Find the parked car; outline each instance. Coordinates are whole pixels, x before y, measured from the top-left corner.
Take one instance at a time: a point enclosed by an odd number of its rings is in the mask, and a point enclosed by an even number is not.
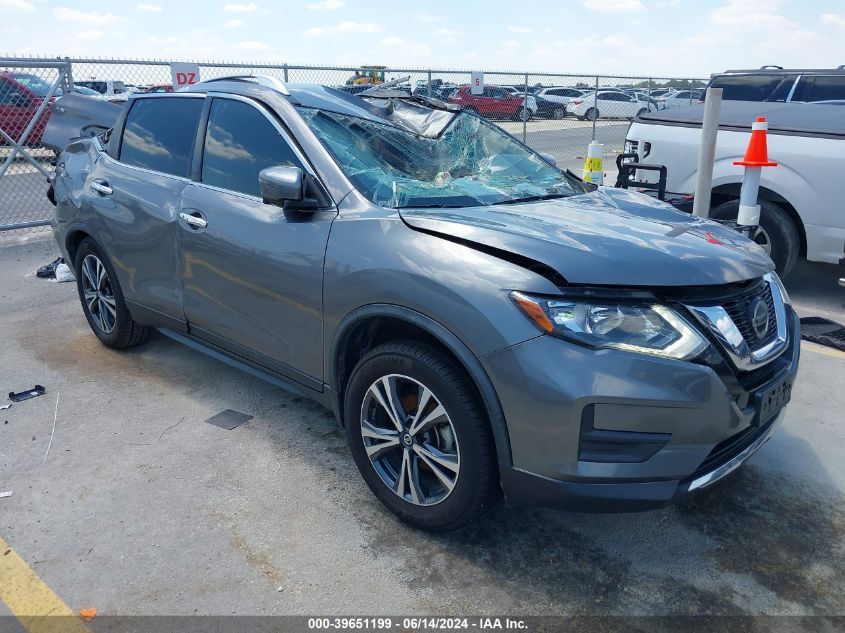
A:
[[[525,100],[526,106],[530,114],[529,119],[537,114],[538,110],[538,102],[534,94],[529,91],[527,93],[524,87],[512,86],[500,86],[512,94],[523,97]]]
[[[14,141],[19,142],[44,101],[50,93],[51,84],[37,75],[23,72],[0,72],[0,129]],[[29,146],[38,146],[50,115],[50,109],[46,108],[40,116],[37,122],[26,138],[25,143]],[[0,146],[8,144],[4,136],[0,134]]]
[[[760,69],[732,70],[712,75],[707,87],[723,88],[723,100],[786,102],[812,102],[845,100],[845,65],[832,69],[785,69],[775,66],[766,66]]]
[[[539,90],[536,94],[537,97],[551,103],[558,104],[550,107],[549,115],[555,119],[561,119],[569,114],[568,107],[575,99],[584,98],[585,92],[579,89],[563,87],[550,87]]]
[[[605,90],[607,91],[592,92],[573,100],[567,107],[569,112],[581,119],[594,120],[601,118],[625,118],[630,119],[649,111],[649,103],[641,102],[637,99],[620,91]]]
[[[493,124],[461,110],[430,108],[403,99],[358,98],[324,86],[287,86],[269,77],[210,79],[173,94],[132,95],[111,132],[71,143],[60,156],[52,186],[57,207],[52,226],[62,255],[74,266],[81,306],[95,336],[108,347],[123,349],[139,344],[152,328],[330,407],[345,429],[352,455],[367,485],[388,509],[416,527],[441,530],[459,527],[492,507],[502,492],[512,504],[541,503],[564,508],[625,511],[663,505],[710,485],[738,467],[770,437],[789,397],[798,362],[799,322],[765,252],[733,229],[688,215],[635,191],[590,186],[562,171]],[[321,464],[319,451],[302,455]]]
[[[462,85],[448,98],[448,102],[460,105],[466,110],[488,118],[510,118],[514,120],[531,119],[530,111],[524,108],[525,100],[523,96],[513,94],[504,88],[490,85],[484,85],[483,94],[477,95],[472,94],[470,85]]]
[[[661,96],[659,101],[663,109],[668,109],[680,107],[688,107],[699,103],[703,95],[702,91],[692,90],[680,90]]]
[[[782,276],[788,274],[801,254],[811,261],[838,263],[845,253],[845,214],[842,210],[839,178],[845,162],[842,146],[845,141],[845,106],[816,103],[770,103],[727,101],[722,104],[713,177],[711,217],[725,221],[736,220],[743,169],[732,162],[741,159],[748,145],[752,123],[758,115],[768,118],[768,155],[778,163],[777,167],[763,169],[760,184],[761,220],[755,239],[771,256]],[[629,131],[626,151],[642,152],[644,162],[667,166],[667,189],[672,192],[692,193],[694,189],[703,108],[687,108],[648,113],[633,123]]]
[[[119,95],[127,92],[127,88],[123,82],[118,80],[97,80],[93,79],[91,80],[74,81],[74,85],[82,86],[93,90],[103,95],[110,96]]]

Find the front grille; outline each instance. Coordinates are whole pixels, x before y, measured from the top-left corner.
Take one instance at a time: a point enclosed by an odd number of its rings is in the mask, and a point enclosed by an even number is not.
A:
[[[769,284],[761,281],[746,292],[723,303],[723,306],[753,352],[772,341],[777,336],[777,318],[771,291]],[[752,303],[758,298],[762,299],[767,307],[769,316],[767,332],[761,337],[756,336],[752,325],[750,312]]]

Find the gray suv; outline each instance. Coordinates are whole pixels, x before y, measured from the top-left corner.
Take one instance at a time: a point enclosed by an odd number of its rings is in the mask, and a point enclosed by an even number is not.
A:
[[[124,349],[142,342],[151,328],[326,405],[345,428],[353,457],[367,484],[388,509],[412,525],[437,531],[459,527],[489,509],[503,493],[511,504],[536,503],[578,510],[626,511],[660,506],[707,486],[735,469],[769,438],[787,401],[798,365],[799,325],[771,261],[758,246],[728,228],[684,214],[639,193],[584,184],[491,123],[439,102],[388,91],[357,96],[318,85],[289,85],[261,77],[235,77],[201,82],[180,93],[132,95],[108,133],[72,142],[60,156],[51,192],[57,205],[53,227],[61,252],[75,267],[82,308],[95,335],[107,346]]]

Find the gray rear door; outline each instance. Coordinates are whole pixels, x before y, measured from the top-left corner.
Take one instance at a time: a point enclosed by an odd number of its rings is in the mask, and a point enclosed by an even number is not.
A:
[[[188,186],[183,194],[181,212],[202,218],[208,225],[198,228],[180,219],[179,249],[183,267],[184,311],[192,334],[316,389],[322,385],[322,284],[324,255],[335,210],[310,213],[292,212],[261,202],[257,173],[268,166],[289,165],[311,170],[282,127],[264,107],[243,97],[213,97],[204,136],[200,181]]]

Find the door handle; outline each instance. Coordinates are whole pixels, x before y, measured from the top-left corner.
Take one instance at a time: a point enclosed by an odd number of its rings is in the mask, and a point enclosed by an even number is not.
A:
[[[99,194],[102,196],[107,196],[112,194],[113,192],[107,181],[101,180],[96,180],[90,183],[90,189],[94,192]]]
[[[179,217],[189,225],[195,228],[205,228],[207,225],[207,221],[203,218],[198,215],[194,215],[183,212],[180,212]]]

